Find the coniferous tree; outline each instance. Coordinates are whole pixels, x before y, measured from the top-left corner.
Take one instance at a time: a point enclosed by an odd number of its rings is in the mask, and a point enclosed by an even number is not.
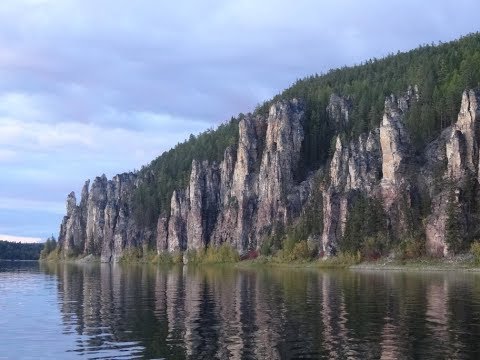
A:
[[[462,231],[459,216],[460,218],[460,212],[459,205],[456,200],[455,190],[452,188],[450,191],[447,208],[447,213],[446,230],[445,228],[446,236],[445,240],[448,246],[449,251],[456,255],[462,248],[463,240]]]

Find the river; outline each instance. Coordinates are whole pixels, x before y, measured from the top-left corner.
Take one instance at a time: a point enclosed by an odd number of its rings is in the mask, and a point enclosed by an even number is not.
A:
[[[266,268],[239,269],[225,266],[199,267],[171,267],[95,264],[39,264],[35,262],[0,262],[0,359],[137,358],[172,359],[287,359],[302,358],[325,359],[443,359],[480,358],[480,274],[460,272],[330,271],[312,269]]]

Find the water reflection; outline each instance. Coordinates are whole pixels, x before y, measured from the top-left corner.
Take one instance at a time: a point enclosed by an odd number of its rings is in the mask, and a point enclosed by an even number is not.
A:
[[[75,347],[72,352],[93,357],[109,357],[114,356],[179,359],[187,358],[198,359],[273,359],[308,358],[341,359],[476,358],[480,357],[480,275],[459,273],[345,272],[324,272],[309,270],[275,269],[251,269],[243,270],[220,267],[205,268],[177,267],[169,269],[145,266],[82,265],[49,265],[42,265],[42,271],[58,276],[58,290],[64,334],[76,334]]]

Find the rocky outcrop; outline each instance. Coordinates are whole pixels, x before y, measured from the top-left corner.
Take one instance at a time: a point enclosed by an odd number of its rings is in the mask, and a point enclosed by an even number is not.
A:
[[[470,90],[463,93],[460,111],[458,117],[457,122],[452,126],[450,138],[446,145],[446,149],[448,162],[448,176],[453,179],[457,180],[463,177],[467,171],[471,173],[478,174],[479,152],[479,146],[478,142],[480,138],[480,110],[478,107],[480,100],[480,95],[474,91]]]
[[[457,121],[454,127],[455,131],[459,131],[463,136],[465,141],[464,150],[465,165],[467,169],[474,173],[478,174],[478,167],[479,161],[478,157],[479,153],[479,145],[478,145],[480,133],[480,111],[479,107],[480,101],[480,93],[473,90],[470,90],[463,93],[460,111]]]
[[[188,208],[187,200],[184,191],[174,191],[172,196],[171,203],[171,210],[170,218],[168,224],[168,233],[167,237],[168,241],[168,249],[170,252],[174,252],[186,250],[187,241],[186,237],[187,231],[186,232],[187,226],[186,221]]]
[[[335,150],[329,168],[329,183],[323,193],[324,210],[322,244],[322,253],[328,256],[336,253],[340,241],[344,234],[348,214],[358,192],[368,197],[376,197],[384,204],[386,212],[390,215],[391,223],[398,223],[398,200],[404,195],[406,167],[411,158],[409,137],[403,122],[404,115],[412,104],[418,97],[414,89],[409,88],[406,94],[397,99],[393,94],[385,100],[385,108],[382,122],[379,128],[347,143],[338,135],[336,139]]]
[[[301,155],[303,138],[304,104],[296,99],[289,101],[282,101],[272,105],[267,117],[248,115],[239,122],[239,146],[226,148],[221,164],[194,160],[187,189],[174,190],[171,199],[170,213],[159,217],[155,229],[144,229],[133,219],[131,197],[139,181],[134,174],[119,175],[108,181],[105,176],[96,178],[89,189],[88,182],[82,193],[81,205],[77,207],[74,199],[69,199],[67,215],[61,228],[61,246],[66,249],[70,243],[85,242],[78,249],[79,253],[100,255],[103,261],[117,261],[125,249],[154,243],[157,252],[168,251],[172,252],[204,248],[211,243],[217,245],[227,242],[242,252],[258,247],[262,239],[299,216],[313,185],[310,179],[299,184],[295,177]],[[74,226],[79,232],[71,231]]]
[[[256,240],[271,233],[272,226],[278,223],[285,225],[288,221],[286,196],[295,186],[294,173],[298,168],[301,152],[301,148],[304,135],[303,130],[303,121],[304,111],[303,104],[295,100],[288,103],[282,102],[271,107],[267,122],[267,128],[265,140],[265,148],[263,152],[258,177],[257,198],[258,208],[254,224]]]
[[[104,240],[101,247],[101,256],[103,261],[116,261],[122,256],[124,249],[132,249],[136,247],[146,247],[152,240],[153,233],[147,229],[143,229],[137,225],[133,216],[133,207],[131,198],[136,184],[136,176],[131,173],[126,173],[114,176],[112,180],[107,182],[107,193],[105,211]]]
[[[462,237],[468,237],[468,233],[477,233],[475,226],[479,219],[474,219],[475,214],[465,208],[465,203],[477,203],[475,191],[478,185],[479,163],[479,145],[480,135],[479,131],[480,113],[479,105],[480,95],[479,91],[470,90],[463,93],[459,115],[455,124],[443,132],[439,140],[445,153],[446,167],[443,176],[443,185],[435,195],[432,202],[432,210],[426,221],[426,230],[427,250],[432,255],[447,255],[451,252],[446,240],[447,234],[446,224],[449,216],[448,212],[449,202],[455,201],[454,205],[458,210],[458,219]],[[456,194],[452,200],[452,193]]]
[[[160,216],[157,223],[156,234],[156,245],[157,253],[160,254],[164,252],[168,251],[168,218],[164,216]]]
[[[446,243],[446,226],[448,218],[447,211],[449,198],[447,192],[442,192],[435,197],[432,202],[432,214],[428,217],[425,230],[427,243],[427,250],[430,255],[437,256],[443,256],[448,255],[448,247]]]
[[[404,168],[405,164],[408,160],[410,149],[410,144],[409,137],[402,119],[408,103],[403,98],[397,101],[394,95],[385,100],[385,109],[382,122],[380,128],[380,140],[382,151],[382,167],[383,181],[386,186],[391,185],[399,185],[404,174]],[[404,109],[401,108],[400,103]]]
[[[72,254],[76,254],[82,246],[84,239],[83,234],[84,234],[82,226],[81,217],[82,213],[81,208],[76,205],[76,200],[75,193],[71,192],[67,198],[66,205],[66,209],[67,213],[63,220],[61,225],[59,237],[59,241],[64,244],[65,254],[69,255]]]
[[[338,136],[336,140],[335,151],[330,164],[329,175],[330,182],[328,187],[323,191],[323,221],[322,252],[328,256],[334,254],[343,235],[345,230],[345,224],[347,220],[348,210],[354,197],[354,192],[360,191],[372,196],[374,189],[381,177],[381,171],[379,131],[375,130],[367,134],[363,134],[357,140],[346,143]]]
[[[101,250],[104,237],[105,213],[105,208],[107,204],[107,179],[105,175],[95,178],[91,188],[87,202],[86,242],[85,249],[88,254],[100,255]]]
[[[248,114],[240,120],[238,143],[225,149],[222,162],[193,160],[187,187],[173,190],[169,212],[161,214],[151,228],[137,223],[133,214],[133,193],[145,180],[132,173],[118,175],[109,180],[104,176],[98,177],[92,183],[86,182],[78,206],[73,192],[67,197],[67,213],[61,224],[59,242],[65,254],[95,254],[105,261],[117,261],[127,249],[141,248],[145,250],[153,248],[159,253],[192,250],[228,243],[242,253],[259,248],[265,239],[297,221],[313,200],[321,204],[323,230],[310,236],[322,254],[331,255],[336,253],[344,236],[350,210],[359,196],[376,199],[382,205],[386,216],[386,227],[391,238],[402,238],[411,224],[411,210],[421,204],[431,204],[424,225],[415,223],[426,234],[428,251],[433,254],[449,254],[445,240],[448,200],[447,184],[453,184],[457,205],[462,217],[462,231],[471,232],[476,221],[468,213],[467,199],[477,187],[479,179],[479,92],[469,90],[463,94],[461,108],[457,122],[445,130],[420,153],[413,151],[404,119],[412,104],[419,99],[418,89],[411,86],[403,96],[386,98],[383,118],[378,128],[347,141],[343,132],[348,127],[354,102],[347,97],[332,95],[326,110],[331,129],[336,129],[334,152],[326,167],[310,174],[304,180],[297,177],[302,158],[306,104],[296,99],[274,103],[266,116]]]
[[[466,152],[467,146],[464,135],[461,131],[454,128],[451,132],[450,140],[446,144],[446,156],[448,160],[448,175],[451,179],[455,180],[459,180],[464,175],[464,171],[468,168],[466,163],[467,157]]]
[[[445,129],[439,137],[426,147],[420,159],[414,156],[408,132],[404,123],[404,115],[419,97],[417,88],[409,88],[406,94],[398,98],[392,95],[386,99],[383,118],[379,130],[370,133],[348,143],[337,137],[334,153],[329,168],[330,181],[323,193],[324,211],[322,245],[323,252],[327,255],[335,253],[343,236],[350,206],[355,199],[355,191],[360,191],[364,196],[377,198],[384,205],[391,236],[401,238],[405,236],[408,227],[415,226],[421,232],[422,223],[409,224],[408,212],[419,203],[431,201],[431,209],[424,226],[427,251],[432,255],[440,256],[449,254],[446,238],[447,211],[451,192],[455,192],[455,206],[458,211],[461,236],[468,238],[467,233],[475,233],[475,221],[471,212],[467,211],[464,203],[477,201],[467,198],[474,195],[479,171],[478,166],[479,155],[478,144],[480,137],[478,125],[478,114],[479,92],[471,90],[464,92],[457,122],[449,128]]]
[[[193,161],[189,186],[185,200],[185,213],[179,212],[177,203],[172,197],[172,213],[170,221],[179,224],[170,228],[167,238],[176,244],[179,237],[187,244],[174,249],[197,249],[205,247],[211,242],[216,245],[226,242],[243,252],[256,248],[265,236],[270,235],[278,224],[286,224],[306,201],[307,184],[297,185],[294,179],[294,172],[298,166],[303,138],[303,127],[304,105],[296,99],[288,102],[280,102],[272,106],[267,118],[248,116],[239,122],[239,142],[236,154],[232,148],[228,148],[225,152],[223,161],[219,165]],[[178,231],[183,228],[185,232]]]
[[[220,176],[219,169],[216,163],[210,165],[206,162],[200,163],[194,160],[192,164],[188,199],[189,203],[189,209],[186,221],[187,227],[187,249],[198,249],[207,246],[210,240],[211,234],[215,225],[219,208],[218,204],[220,193]]]
[[[62,224],[59,239],[59,243],[65,255],[93,254],[101,257],[102,261],[108,262],[118,260],[125,249],[144,245],[142,241],[148,241],[152,235],[140,230],[139,226],[135,222],[132,215],[132,204],[131,199],[135,185],[136,176],[131,173],[116,175],[110,182],[104,175],[95,179],[89,188],[89,180],[84,184],[80,204],[76,206],[76,199],[73,191],[67,198],[67,214]]]

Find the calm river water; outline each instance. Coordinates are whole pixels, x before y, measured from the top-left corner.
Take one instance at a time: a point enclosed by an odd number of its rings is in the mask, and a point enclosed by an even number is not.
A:
[[[222,267],[176,267],[168,269],[149,266],[75,265],[0,262],[0,359],[118,358],[193,359],[292,359],[296,358],[335,359],[480,359],[480,274],[458,273],[379,272],[303,270],[268,268],[242,270]]]

